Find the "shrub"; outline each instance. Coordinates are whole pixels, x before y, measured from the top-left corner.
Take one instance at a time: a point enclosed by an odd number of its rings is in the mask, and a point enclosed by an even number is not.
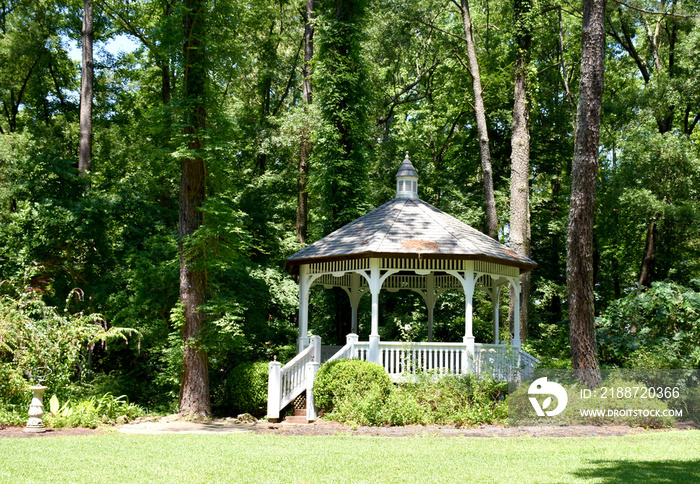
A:
[[[633,368],[663,368],[667,369],[682,368],[692,369],[700,366],[700,350],[697,346],[697,342],[700,338],[700,292],[671,282],[654,282],[650,288],[640,293],[635,293],[610,303],[601,316],[596,318],[597,333],[600,360],[603,364],[620,367]]]
[[[20,371],[8,363],[0,363],[0,405],[5,404],[28,404],[31,397],[31,392],[29,389],[29,384],[22,376]]]
[[[247,413],[260,418],[266,414],[269,362],[243,362],[230,371],[226,379],[224,393],[219,409],[232,415]]]
[[[326,363],[321,366],[317,374],[314,385],[314,396],[316,405],[325,412],[331,412],[338,401],[348,401],[352,398],[361,398],[366,395],[377,402],[385,402],[391,392],[392,384],[390,379],[385,370],[379,365],[359,360],[351,360],[343,359]]]

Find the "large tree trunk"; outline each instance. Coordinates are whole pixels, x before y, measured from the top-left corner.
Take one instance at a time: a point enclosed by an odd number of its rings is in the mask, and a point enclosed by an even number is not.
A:
[[[209,416],[211,412],[207,355],[201,341],[204,329],[204,314],[200,309],[206,300],[206,274],[203,258],[199,248],[187,247],[188,238],[203,224],[202,206],[205,198],[206,168],[202,155],[206,114],[205,108],[206,62],[204,39],[205,25],[205,0],[185,0],[184,27],[184,71],[185,109],[184,132],[191,155],[181,160],[181,168],[179,230],[180,240],[180,298],[184,308],[184,324],[182,332],[184,344],[184,368],[181,382],[180,399],[180,413],[186,415]]]
[[[527,17],[531,7],[529,0],[515,0],[514,5],[516,28],[516,43],[513,120],[512,125],[511,155],[510,222],[510,245],[515,252],[530,257],[529,170],[530,140],[529,121],[530,115],[530,106],[527,93],[527,75],[529,62],[528,53],[531,46],[531,34]],[[520,336],[523,341],[527,338],[528,303],[530,284],[530,271],[520,275],[521,292],[520,303]],[[509,322],[513,322],[513,296],[510,297]]]
[[[93,57],[93,9],[91,0],[84,0],[83,17],[81,34],[82,44],[82,62],[81,85],[80,108],[79,162],[78,167],[81,176],[85,176],[91,169],[92,147],[92,113],[94,68]]]
[[[468,0],[461,0],[461,10],[467,48],[467,54],[474,95],[474,106],[476,117],[480,149],[486,212],[487,232],[490,237],[497,239],[498,235],[498,222],[495,205],[495,200],[488,134],[479,68],[476,51]]]
[[[309,158],[311,150],[310,132],[308,126],[304,126],[301,139],[299,155],[298,176],[298,197],[296,227],[296,234],[298,242],[302,244],[306,243],[307,236],[308,214],[308,198],[307,185],[309,170]],[[312,21],[312,15],[314,7],[314,0],[306,0],[304,40],[303,91],[303,100],[306,105],[312,105],[312,68],[311,63],[313,56],[313,41],[314,29]]]
[[[593,229],[601,113],[604,84],[605,0],[583,0],[583,9],[581,75],[580,82],[575,150],[572,168],[572,182],[567,239],[567,290],[569,302],[570,340],[573,367],[579,380],[591,387],[597,387],[601,380],[594,323],[593,247]]]

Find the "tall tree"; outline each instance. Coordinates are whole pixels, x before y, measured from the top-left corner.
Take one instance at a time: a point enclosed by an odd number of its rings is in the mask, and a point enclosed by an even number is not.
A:
[[[594,323],[594,296],[593,231],[602,102],[604,86],[605,0],[583,0],[581,76],[580,80],[577,125],[571,176],[572,180],[567,238],[567,288],[569,307],[570,332],[569,336],[573,367],[580,381],[596,388],[601,380]]]
[[[82,63],[80,109],[79,163],[78,168],[81,176],[85,176],[91,169],[92,149],[92,113],[94,74],[93,47],[94,34],[93,27],[93,8],[91,0],[84,0],[83,5],[83,12],[81,36],[82,44]]]
[[[468,70],[471,76],[474,99],[474,108],[476,117],[481,159],[484,195],[486,211],[487,231],[488,235],[494,239],[498,239],[498,220],[496,211],[492,169],[488,130],[483,99],[483,92],[479,67],[468,0],[462,0],[459,4],[454,0],[452,1],[459,7],[461,12],[467,50]]]
[[[369,95],[366,84],[368,78],[366,65],[361,54],[361,42],[363,35],[363,21],[366,14],[368,0],[325,0],[317,2],[317,34],[316,69],[314,76],[322,123],[317,136],[313,159],[321,197],[322,211],[326,216],[324,232],[329,233],[345,225],[364,213],[367,206],[366,202],[368,173],[367,143],[368,139],[367,114],[369,107]],[[350,328],[350,313],[347,295],[341,290],[335,292],[336,338],[341,343]]]
[[[515,50],[514,98],[511,145],[510,227],[510,244],[512,249],[521,254],[530,257],[530,214],[529,201],[530,117],[530,103],[528,98],[527,81],[529,66],[529,54],[532,42],[532,29],[531,24],[532,0],[514,0]],[[527,338],[528,303],[531,275],[529,271],[520,276],[521,289],[520,334],[522,341]],[[512,296],[509,301],[515,301]],[[508,320],[513,321],[512,315]]]
[[[307,123],[303,128],[299,152],[298,176],[297,189],[298,196],[297,205],[296,231],[297,241],[302,244],[306,244],[308,219],[308,198],[307,185],[309,170],[309,159],[311,148],[310,132]],[[306,0],[306,6],[303,17],[305,22],[304,29],[304,62],[302,70],[303,78],[303,103],[309,107],[312,103],[312,67],[311,63],[313,56],[313,41],[314,31],[313,20],[314,0]]]
[[[205,39],[206,23],[206,0],[184,0],[184,46],[183,51],[184,73],[184,132],[189,152],[181,159],[179,225],[180,279],[180,297],[184,313],[184,324],[182,330],[184,345],[184,365],[180,393],[180,413],[186,415],[209,416],[211,412],[207,353],[202,344],[205,317],[202,307],[206,301],[206,274],[201,246],[190,243],[192,236],[203,224],[202,207],[205,199],[206,181],[206,167],[203,155],[206,119],[205,98],[207,82]]]

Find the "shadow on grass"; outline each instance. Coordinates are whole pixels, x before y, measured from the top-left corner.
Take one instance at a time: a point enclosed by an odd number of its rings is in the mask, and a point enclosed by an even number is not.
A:
[[[700,460],[685,461],[677,460],[650,461],[644,462],[620,460],[600,460],[589,462],[590,467],[582,469],[572,473],[575,477],[588,480],[595,479],[605,483],[631,483],[635,482],[647,484],[676,483],[700,483]]]

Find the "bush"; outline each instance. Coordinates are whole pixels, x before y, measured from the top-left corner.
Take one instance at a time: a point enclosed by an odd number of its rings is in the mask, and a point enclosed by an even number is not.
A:
[[[683,368],[690,369],[700,367],[700,350],[697,345],[700,335],[700,292],[671,282],[654,282],[650,288],[640,293],[635,293],[610,303],[601,316],[596,318],[597,334],[601,363],[615,367],[632,368],[657,368],[672,369]]]
[[[385,402],[391,392],[392,382],[384,369],[379,365],[359,360],[342,359],[326,363],[321,366],[317,374],[314,385],[314,394],[315,404],[322,410],[326,412],[332,411],[338,402],[361,398],[365,396],[377,402]]]
[[[394,386],[385,371],[379,365],[357,360],[340,360],[321,366],[313,390],[317,406],[327,412],[327,417],[340,422],[371,426],[398,425],[454,424],[458,426],[506,422],[507,410],[505,399],[508,384],[488,378],[477,378],[471,375],[441,377],[429,373],[420,375],[416,380]]]
[[[218,410],[233,415],[248,413],[258,418],[266,414],[269,366],[269,362],[244,362],[235,367],[228,375],[225,382],[224,394]]]
[[[129,402],[126,396],[115,397],[108,393],[99,398],[93,397],[74,403],[69,400],[61,406],[57,396],[53,395],[45,405],[45,412],[44,421],[48,427],[56,428],[69,427],[78,427],[95,428],[100,424],[106,424],[125,423],[146,413],[142,408]]]
[[[31,397],[31,392],[29,389],[29,384],[22,376],[20,371],[8,363],[0,363],[0,406],[4,404],[28,404]]]

